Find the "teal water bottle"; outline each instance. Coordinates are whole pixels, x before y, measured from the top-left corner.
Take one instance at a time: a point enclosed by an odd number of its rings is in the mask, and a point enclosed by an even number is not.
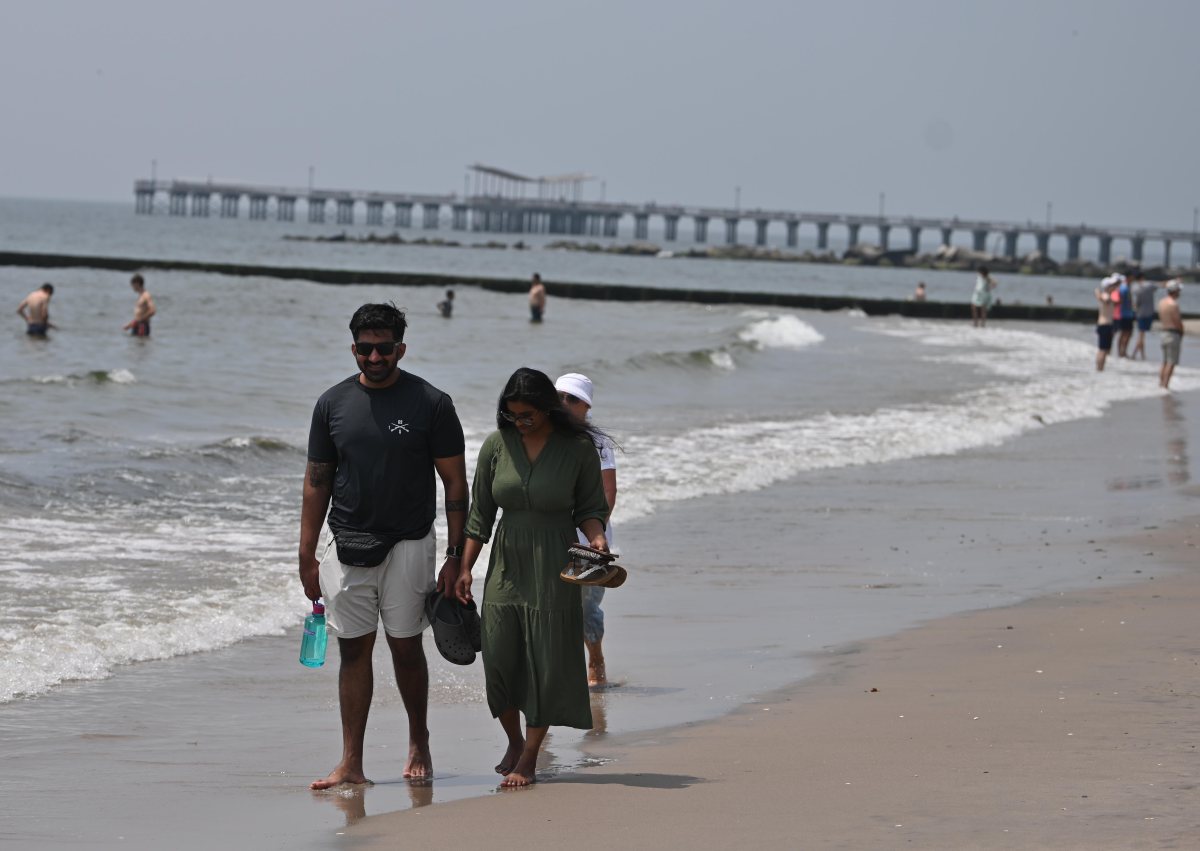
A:
[[[312,613],[305,618],[301,648],[299,661],[305,666],[313,668],[324,666],[327,646],[327,630],[325,618],[325,606],[319,601],[314,601]]]

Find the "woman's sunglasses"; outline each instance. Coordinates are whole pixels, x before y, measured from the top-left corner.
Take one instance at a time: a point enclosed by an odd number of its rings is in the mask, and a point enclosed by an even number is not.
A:
[[[559,395],[562,401],[567,404],[576,404],[582,402],[583,400],[570,393],[560,392]]]
[[[357,355],[366,358],[370,357],[373,352],[378,351],[381,356],[386,357],[390,356],[394,353],[398,343],[394,342],[379,342],[375,343],[365,342],[357,342],[354,344]]]
[[[500,414],[502,418],[511,423],[527,426],[532,426],[536,415],[535,413],[531,413],[522,415],[515,415],[507,411],[501,410]]]

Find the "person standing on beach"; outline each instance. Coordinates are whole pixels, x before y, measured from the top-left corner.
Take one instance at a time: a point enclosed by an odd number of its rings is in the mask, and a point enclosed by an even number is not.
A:
[[[531,322],[538,323],[542,322],[546,304],[547,296],[545,287],[538,273],[534,273],[532,277],[532,281],[528,297],[531,316]]]
[[[927,300],[927,291],[925,282],[921,281],[916,286],[912,298],[913,301],[923,302]]]
[[[602,586],[586,585],[581,587],[583,609],[584,641],[587,654],[588,686],[601,686],[607,683],[605,660],[602,647],[604,632],[604,614],[600,606],[606,589]],[[571,415],[581,422],[589,421],[593,398],[593,382],[581,373],[568,373],[558,378],[554,384],[562,404]],[[610,553],[620,555],[614,540],[610,513],[614,510],[617,491],[615,444],[606,434],[596,435],[604,495],[609,507],[609,515],[606,521],[605,533]],[[578,532],[579,542],[585,545],[589,544],[582,532]]]
[[[37,337],[46,337],[48,329],[56,327],[49,321],[48,311],[49,303],[54,291],[53,285],[47,282],[38,289],[30,293],[18,306],[16,311],[27,324],[27,335]]]
[[[492,544],[481,614],[483,660],[488,706],[507,737],[507,748],[495,770],[504,777],[502,787],[528,786],[536,782],[536,762],[550,725],[590,729],[594,725],[584,661],[582,604],[578,586],[559,578],[579,528],[593,548],[607,552],[603,523],[610,512],[604,496],[594,428],[568,414],[547,374],[521,367],[507,381],[496,406],[497,429],[483,441],[475,470],[465,552],[455,591],[462,604],[471,602],[472,567],[489,538]]]
[[[1160,369],[1160,387],[1167,390],[1175,367],[1178,365],[1184,329],[1179,303],[1182,286],[1176,278],[1166,283],[1166,295],[1159,303],[1157,308],[1161,329],[1162,365]]]
[[[987,315],[993,301],[992,293],[999,284],[990,276],[989,271],[986,267],[980,267],[971,299],[971,312],[974,327],[985,327]]]
[[[148,337],[150,333],[150,320],[156,313],[156,307],[152,296],[145,290],[144,279],[140,274],[135,274],[130,281],[131,287],[137,296],[132,320],[122,328],[127,331],[134,337]]]
[[[1104,371],[1107,357],[1111,351],[1113,340],[1113,325],[1114,303],[1112,296],[1120,280],[1114,275],[1110,275],[1102,281],[1101,286],[1094,291],[1098,304],[1098,314],[1096,330],[1098,341],[1098,349],[1096,357],[1096,371]]]
[[[1134,275],[1135,283],[1133,287],[1132,296],[1138,335],[1131,357],[1135,359],[1145,359],[1145,336],[1152,326],[1156,313],[1155,295],[1157,286],[1154,282],[1147,281],[1143,273],[1139,272]]]
[[[1114,297],[1117,303],[1114,312],[1114,323],[1117,334],[1117,343],[1118,357],[1123,358],[1128,357],[1128,348],[1134,325],[1134,310],[1130,284],[1128,278],[1124,275],[1118,275],[1119,281]]]
[[[330,388],[317,401],[311,423],[301,519],[298,573],[308,599],[325,598],[327,628],[337,637],[340,655],[339,692],[343,737],[342,759],[327,777],[313,782],[311,789],[327,789],[343,783],[369,783],[363,771],[364,738],[373,689],[372,654],[381,617],[409,727],[409,752],[403,775],[410,779],[429,779],[433,773],[427,724],[428,672],[422,642],[425,596],[435,587],[449,595],[459,575],[467,502],[463,431],[450,397],[424,380],[397,367],[405,352],[406,315],[392,304],[364,304],[354,314],[350,324],[358,373]],[[435,583],[435,471],[442,481],[450,546]],[[328,509],[329,538],[319,561],[316,556],[318,537]]]

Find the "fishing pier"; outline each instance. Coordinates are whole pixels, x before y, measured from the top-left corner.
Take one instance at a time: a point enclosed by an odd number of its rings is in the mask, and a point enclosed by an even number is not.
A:
[[[1190,246],[1191,265],[1200,265],[1200,237],[1196,231],[1024,222],[829,213],[645,203],[621,203],[582,199],[582,183],[594,179],[584,173],[535,178],[488,166],[473,165],[461,194],[425,194],[268,186],[208,180],[136,180],[134,186],[137,214],[151,214],[163,208],[172,216],[237,218],[244,212],[250,220],[296,221],[300,205],[308,222],[412,228],[418,219],[422,228],[512,234],[556,234],[617,238],[623,220],[632,222],[634,239],[648,241],[652,219],[661,227],[662,240],[669,243],[685,238],[688,221],[692,241],[703,244],[710,240],[710,224],[722,229],[725,244],[738,244],[744,224],[752,225],[755,245],[768,245],[768,228],[783,226],[787,247],[797,247],[802,227],[815,230],[817,250],[828,250],[831,228],[844,229],[847,246],[854,249],[867,231],[883,251],[904,250],[919,253],[924,232],[938,233],[941,245],[951,245],[955,233],[969,233],[974,251],[984,252],[993,238],[1002,243],[1001,257],[1018,259],[1021,241],[1048,257],[1055,253],[1069,261],[1079,260],[1086,240],[1102,266],[1112,263],[1114,242],[1128,247],[1128,258],[1141,263],[1147,242],[1161,244],[1165,267],[1171,265],[1173,246]]]

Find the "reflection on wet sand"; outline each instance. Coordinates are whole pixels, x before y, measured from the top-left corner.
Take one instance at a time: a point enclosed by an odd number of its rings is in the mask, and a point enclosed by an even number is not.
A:
[[[374,785],[345,784],[329,790],[319,790],[312,792],[314,799],[329,801],[345,815],[345,824],[349,826],[366,817],[366,794]],[[420,781],[401,781],[408,790],[412,808],[419,808],[433,803],[434,794],[433,781],[429,780]]]
[[[1178,397],[1173,394],[1165,394],[1162,398],[1165,441],[1165,451],[1163,467],[1157,472],[1141,475],[1110,478],[1106,484],[1109,491],[1139,490],[1186,485],[1190,480],[1189,460],[1187,453],[1187,423],[1183,405]]]
[[[1167,479],[1170,484],[1178,486],[1187,484],[1190,480],[1189,463],[1187,454],[1186,423],[1182,405],[1178,397],[1170,394],[1163,396],[1163,411],[1167,437],[1166,443]]]

